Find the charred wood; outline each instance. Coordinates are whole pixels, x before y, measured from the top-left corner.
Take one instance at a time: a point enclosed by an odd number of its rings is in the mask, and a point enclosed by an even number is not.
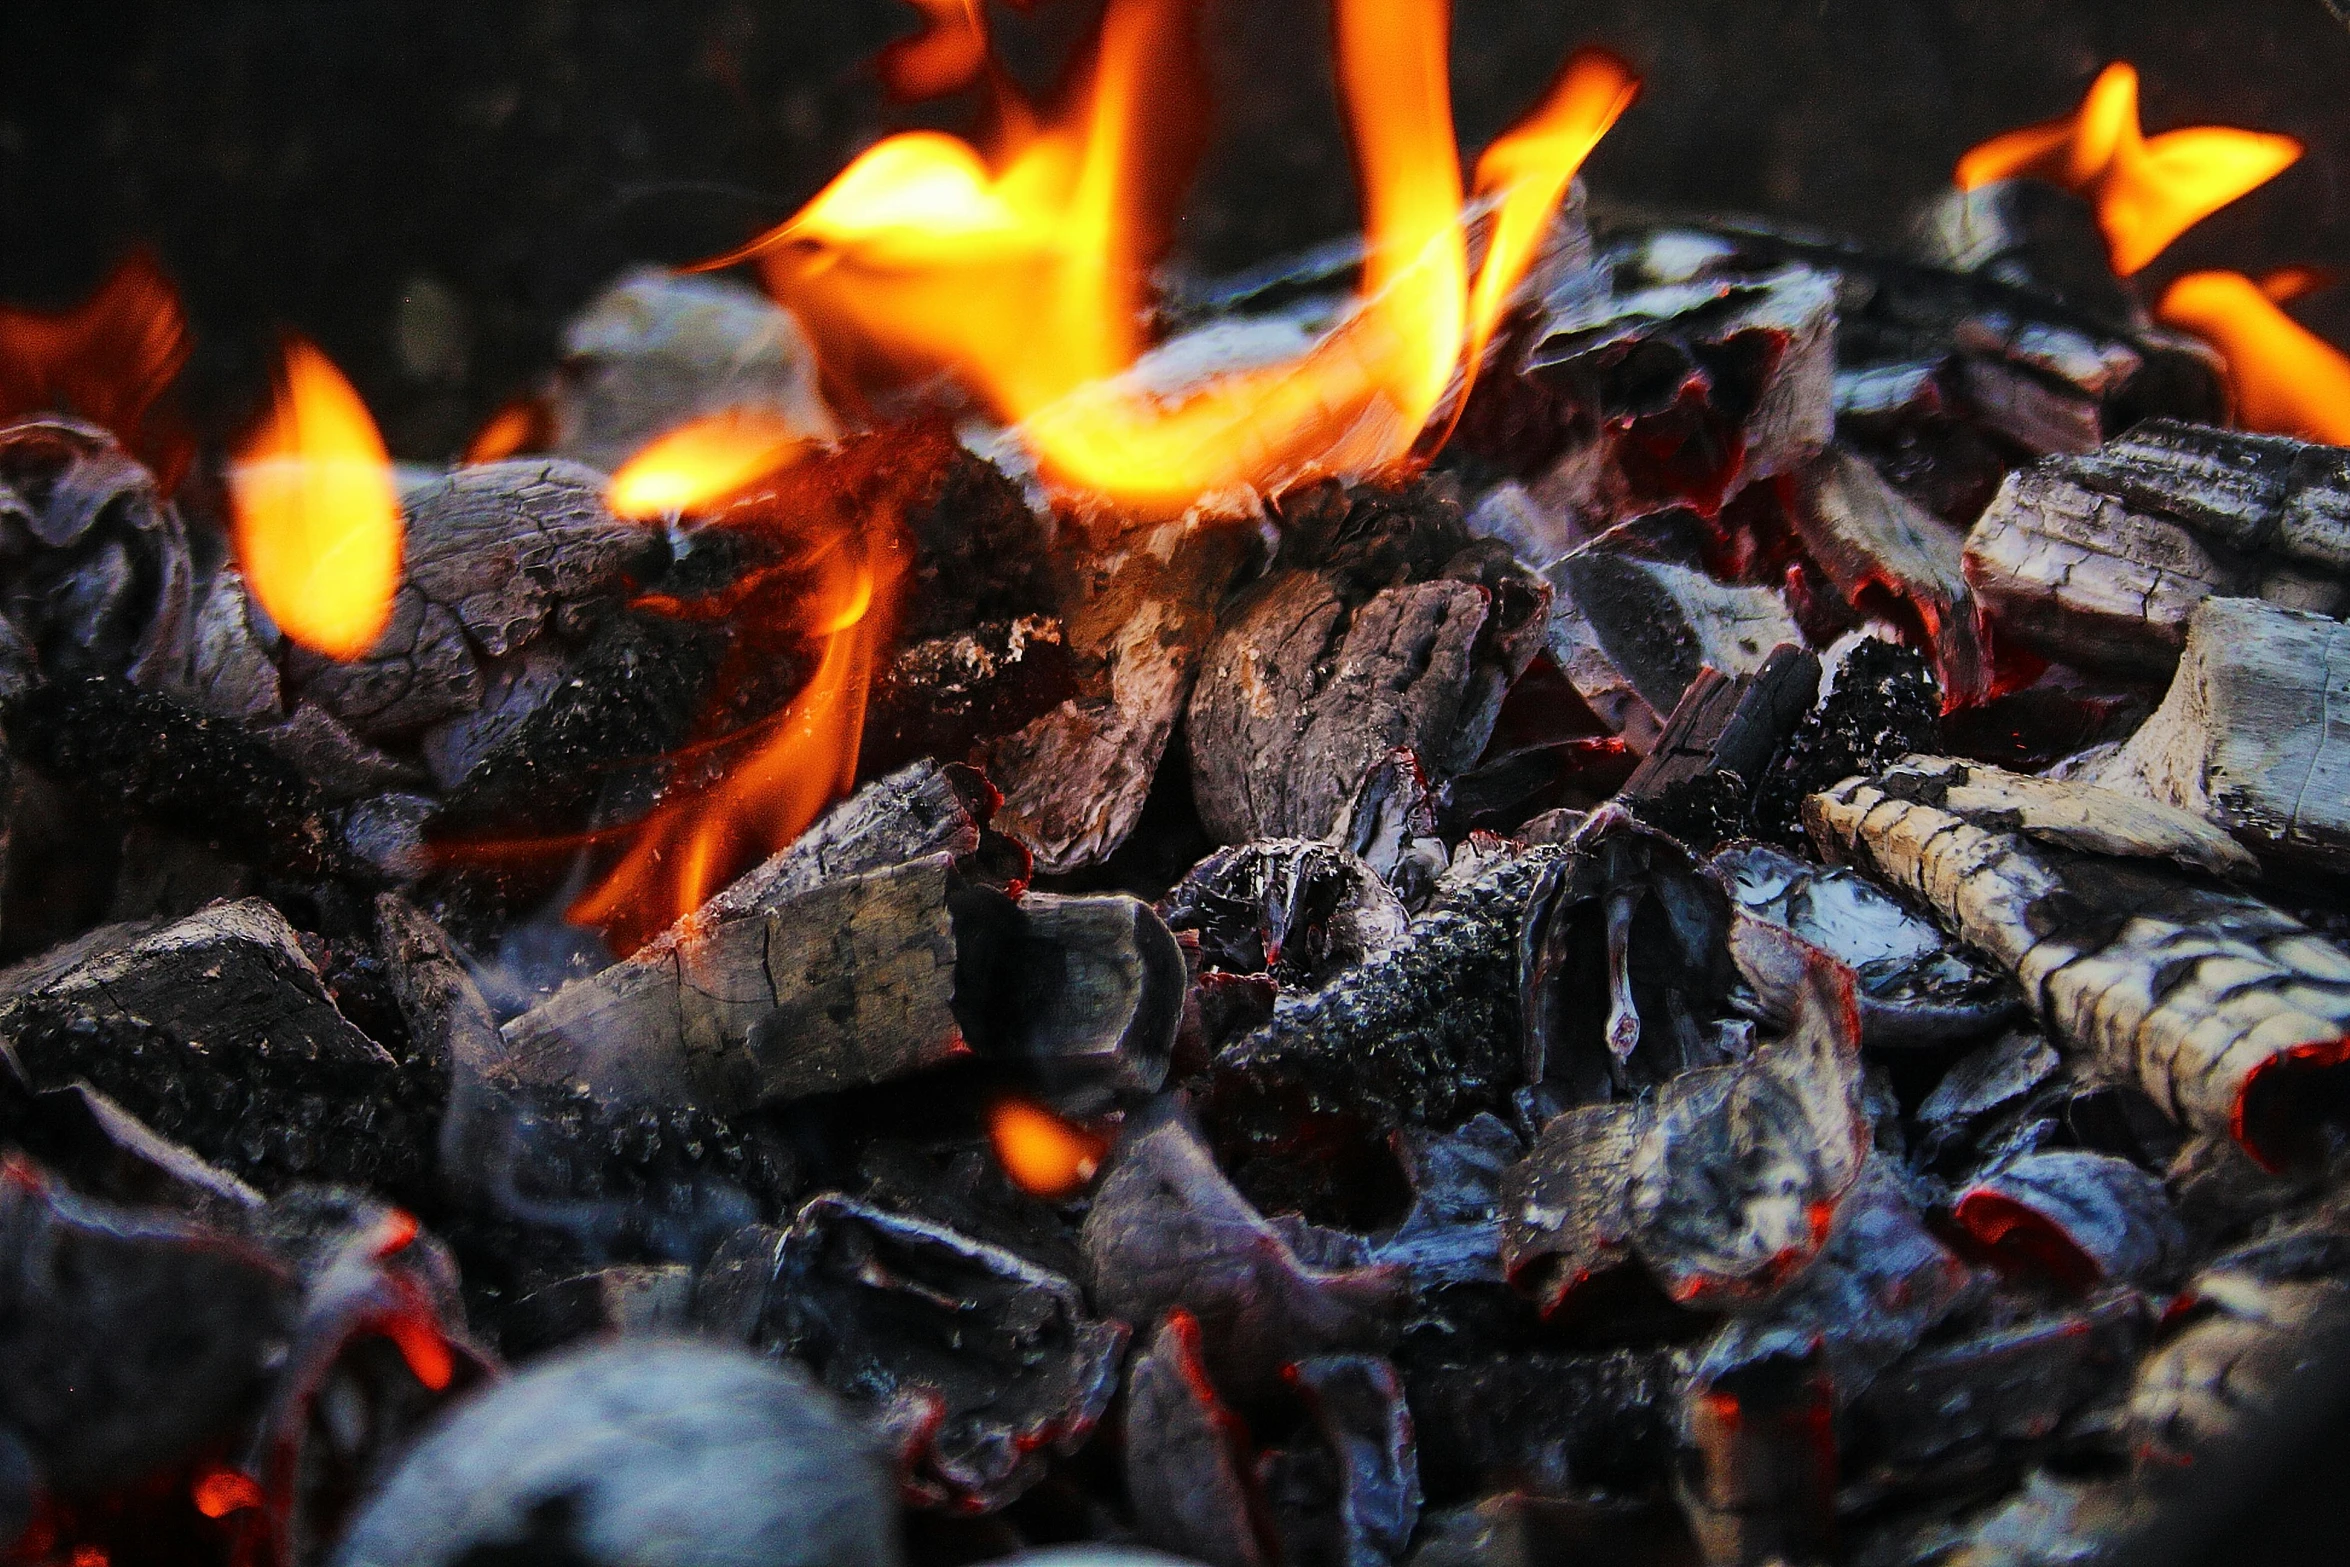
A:
[[[1179,1307],[1167,1313],[1146,1351],[1136,1357],[1130,1370],[1126,1404],[1126,1480],[1141,1535],[1148,1542],[1212,1567],[1264,1567],[1279,1559],[1279,1543],[1256,1478],[1246,1425],[1222,1403],[1202,1360],[1199,1323]]]
[[[1285,1561],[1328,1562],[1350,1567],[1386,1567],[1401,1560],[1418,1524],[1422,1500],[1415,1425],[1394,1366],[1377,1356],[1352,1354],[1315,1356],[1297,1363],[1289,1374],[1309,1417],[1308,1432],[1294,1444],[1264,1455],[1258,1463]]]
[[[1758,836],[1792,847],[1806,846],[1801,806],[1808,796],[1858,774],[1878,771],[1906,755],[1938,747],[1942,700],[1925,659],[1915,651],[1871,637],[1856,644],[1837,669],[1832,690],[1799,722],[1795,735],[1756,790],[1755,819]]]
[[[1197,931],[1203,965],[1233,974],[1269,974],[1290,987],[1317,988],[1348,967],[1401,950],[1408,940],[1409,915],[1371,868],[1345,851],[1320,841],[1261,840],[1220,850],[1196,866],[1159,906],[1173,931]]]
[[[1774,648],[1752,674],[1727,674],[1709,664],[1701,668],[1674,707],[1658,739],[1622,788],[1623,797],[1645,816],[1669,808],[1674,789],[1688,789],[1710,774],[1732,773],[1750,794],[1817,698],[1820,670],[1818,657],[1797,645],[1783,644]]]
[[[1653,1490],[1672,1464],[1679,1363],[1671,1351],[1616,1351],[1598,1355],[1532,1350],[1428,1361],[1406,1360],[1405,1374],[1430,1499],[1450,1502],[1506,1487],[1560,1498],[1592,1495],[1637,1497]]]
[[[1954,1203],[1953,1218],[2004,1270],[2045,1275],[2065,1287],[2080,1290],[2111,1283],[2155,1285],[2178,1264],[2188,1238],[2157,1177],[2113,1155],[2076,1150],[2056,1150],[2032,1154],[2003,1165],[1970,1185]]]

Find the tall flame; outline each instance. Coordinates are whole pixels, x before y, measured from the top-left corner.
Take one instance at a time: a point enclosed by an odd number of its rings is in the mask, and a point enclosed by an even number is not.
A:
[[[1168,117],[1186,98],[1166,62],[1185,57],[1186,7],[1175,0],[1111,0],[1090,85],[1045,122],[1006,96],[1004,144],[992,159],[951,135],[914,131],[879,142],[785,224],[719,264],[757,255],[771,290],[808,322],[831,379],[854,386],[952,372],[1020,431],[1048,476],[1139,510],[1174,509],[1234,487],[1271,488],[1311,472],[1371,473],[1410,461],[1433,414],[1461,395],[1566,183],[1634,91],[1630,73],[1607,56],[1581,55],[1540,110],[1486,153],[1477,182],[1496,214],[1473,293],[1446,74],[1447,7],[1438,0],[1339,0],[1335,8],[1338,73],[1363,191],[1367,248],[1361,296],[1336,329],[1297,360],[1228,374],[1171,401],[1122,376],[1142,353],[1143,273],[1173,196],[1170,149],[1183,139]]]
[[[2137,71],[2125,62],[2113,62],[2097,77],[2074,115],[1999,135],[1974,147],[1959,160],[1954,178],[1967,191],[2000,179],[2032,177],[2058,184],[2093,201],[2115,272],[2127,277],[2143,269],[2187,228],[2274,177],[2301,157],[2303,147],[2295,138],[2225,127],[2195,127],[2144,137],[2140,122]]]
[[[2291,435],[2335,445],[2350,445],[2350,359],[2285,314],[2271,290],[2237,272],[2203,271],[2180,276],[2163,295],[2155,311],[2159,320],[2209,341],[2225,359],[2236,404],[2236,422],[2249,429]],[[2276,291],[2291,297],[2292,282],[2281,282]]]
[[[151,426],[151,412],[184,366],[190,353],[190,336],[176,291],[149,252],[136,251],[123,259],[87,299],[69,310],[52,313],[0,306],[0,424],[28,415],[51,412],[76,414],[108,429],[152,467],[167,490],[175,488],[193,452],[192,442],[176,428]]]
[[[331,657],[352,660],[373,646],[389,621],[400,576],[403,529],[387,451],[363,400],[329,359],[304,339],[287,341],[272,411],[230,474],[237,553],[251,593],[289,638]]]

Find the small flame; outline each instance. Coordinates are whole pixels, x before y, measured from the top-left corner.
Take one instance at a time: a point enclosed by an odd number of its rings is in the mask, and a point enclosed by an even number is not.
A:
[[[188,360],[191,341],[177,293],[152,256],[140,250],[123,259],[85,302],[56,314],[0,307],[0,424],[47,411],[74,414],[109,429],[155,470],[166,491],[176,487],[192,454],[192,444],[176,430],[149,430],[148,416]]]
[[[2075,115],[1993,137],[1960,158],[1954,178],[1967,191],[2000,179],[2033,177],[2057,184],[2093,201],[2115,271],[2126,277],[2143,269],[2186,229],[2274,177],[2301,157],[2303,145],[2291,137],[2224,127],[2194,127],[2145,138],[2140,125],[2137,72],[2128,63],[2114,62],[2098,76]]]
[[[1020,431],[1047,475],[1136,509],[1175,509],[1241,486],[1267,490],[1314,472],[1372,473],[1413,461],[1432,415],[1460,396],[1567,183],[1634,90],[1628,70],[1602,55],[1581,56],[1539,111],[1488,151],[1478,182],[1497,212],[1473,296],[1447,79],[1448,8],[1431,0],[1341,0],[1335,10],[1339,77],[1362,185],[1367,248],[1361,297],[1329,336],[1295,361],[1225,375],[1172,402],[1121,378],[1143,352],[1143,269],[1169,220],[1184,131],[1187,8],[1173,0],[1111,0],[1091,78],[1055,117],[1040,118],[997,82],[1003,141],[992,159],[956,137],[925,130],[887,138],[854,162],[792,219],[714,266],[757,256],[770,289],[808,324],[831,383],[872,387],[951,371]]]
[[[606,499],[615,515],[632,520],[651,521],[702,508],[738,492],[781,469],[801,453],[806,441],[782,416],[760,408],[736,408],[697,418],[660,436],[627,460],[613,476]]]
[[[213,1468],[198,1476],[192,1487],[192,1499],[198,1511],[207,1518],[220,1519],[234,1512],[263,1506],[265,1495],[259,1483],[248,1475],[228,1468]]]
[[[1013,1182],[1032,1195],[1052,1201],[1069,1196],[1084,1186],[1098,1171],[1108,1148],[1105,1139],[1041,1106],[1016,1098],[1005,1098],[991,1108],[988,1119],[990,1138],[999,1162]]]
[[[237,552],[251,593],[291,639],[336,659],[355,659],[373,646],[389,621],[400,576],[403,528],[386,448],[361,398],[330,360],[305,340],[289,339],[272,412],[231,473]]]
[[[892,94],[903,100],[919,100],[940,96],[968,85],[981,74],[987,60],[988,38],[977,0],[911,0],[924,13],[925,25],[923,32],[885,47],[878,63],[879,74]]]
[[[548,439],[548,414],[545,405],[534,397],[521,397],[506,403],[490,416],[470,441],[460,463],[468,466],[498,462],[546,446]]]
[[[2163,295],[2156,309],[2158,320],[2207,340],[2225,359],[2241,427],[2338,445],[2350,444],[2350,359],[2289,317],[2266,288],[2240,273],[2204,270],[2180,276]]]

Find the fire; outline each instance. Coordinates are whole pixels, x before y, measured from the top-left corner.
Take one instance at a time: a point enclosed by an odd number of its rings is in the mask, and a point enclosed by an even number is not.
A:
[[[177,487],[193,449],[177,431],[149,429],[149,415],[189,358],[190,336],[176,291],[150,255],[140,250],[122,260],[87,300],[58,314],[0,307],[0,423],[43,412],[69,412],[109,429],[153,468],[167,490]]]
[[[387,451],[363,401],[335,366],[315,347],[297,338],[288,340],[272,412],[230,473],[237,551],[250,591],[278,626],[294,641],[338,659],[357,658],[375,643],[389,620],[400,575],[403,529]]]
[[[267,1498],[260,1485],[250,1476],[232,1469],[212,1468],[199,1475],[192,1485],[192,1499],[198,1511],[207,1518],[220,1519],[234,1512],[263,1506]]]
[[[799,454],[806,442],[787,420],[768,410],[742,407],[697,418],[655,439],[625,462],[612,478],[607,498],[614,515],[633,520],[650,521],[708,506],[776,472]]]
[[[535,398],[523,397],[508,402],[495,411],[470,440],[461,459],[462,465],[475,465],[498,462],[544,446],[548,437],[546,407]]]
[[[2276,291],[2239,273],[2203,270],[2181,276],[2166,290],[2155,311],[2159,320],[2209,341],[2226,360],[2239,424],[2249,429],[2290,435],[2334,445],[2350,444],[2350,358],[2297,323],[2279,307],[2278,293],[2289,299],[2298,291],[2288,284]]]
[[[2275,176],[2300,158],[2303,146],[2291,137],[2224,127],[2196,127],[2145,137],[2140,126],[2137,72],[2127,63],[2114,62],[2099,75],[2074,115],[1992,138],[1967,152],[1956,166],[1955,181],[1967,191],[2000,179],[2033,177],[2060,185],[2093,201],[2115,272],[2127,277],[2143,269],[2186,229]]]
[[[1447,78],[1448,8],[1430,0],[1341,0],[1335,9],[1338,71],[1364,196],[1366,265],[1356,306],[1325,339],[1295,361],[1232,373],[1171,401],[1124,377],[1143,353],[1144,269],[1169,219],[1185,128],[1188,9],[1174,0],[1111,0],[1090,81],[1054,116],[1042,119],[997,83],[1002,134],[992,156],[939,131],[906,132],[875,145],[782,226],[713,266],[756,256],[771,291],[809,324],[830,382],[871,389],[951,372],[1019,431],[1049,477],[1137,510],[1176,510],[1233,488],[1271,489],[1315,472],[1366,474],[1406,465],[1448,398],[1457,403],[1509,297],[1531,262],[1551,206],[1634,91],[1630,73],[1608,56],[1581,55],[1542,107],[1480,161],[1478,189],[1494,211],[1484,262],[1472,281]]]
[[[831,801],[853,786],[870,682],[887,645],[902,563],[894,518],[874,518],[859,532],[843,527],[800,542],[799,565],[813,582],[800,607],[800,622],[817,646],[816,671],[783,711],[746,734],[725,737],[721,743],[733,759],[707,787],[685,789],[638,825],[628,851],[601,883],[567,912],[572,922],[603,928],[621,950],[631,950],[671,923],[690,914],[752,861],[788,846]]]
[[[879,72],[892,94],[907,101],[936,97],[968,85],[986,67],[988,42],[978,0],[911,0],[925,15],[925,28],[919,35],[894,43],[884,50],[878,63]]]
[[[1070,1196],[1095,1176],[1107,1151],[1106,1140],[1042,1107],[1018,1098],[1005,1098],[991,1108],[988,1119],[991,1142],[998,1159],[1008,1176],[1028,1193],[1049,1200]]]

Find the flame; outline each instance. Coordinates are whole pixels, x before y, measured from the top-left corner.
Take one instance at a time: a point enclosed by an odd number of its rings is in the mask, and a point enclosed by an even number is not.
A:
[[[1315,472],[1372,473],[1411,461],[1433,414],[1460,395],[1568,180],[1632,93],[1630,73],[1604,55],[1581,56],[1543,106],[1481,161],[1479,187],[1497,212],[1473,296],[1447,80],[1448,8],[1437,0],[1340,0],[1335,9],[1338,72],[1364,198],[1367,261],[1356,306],[1326,338],[1294,361],[1226,375],[1171,401],[1122,376],[1143,353],[1144,268],[1168,219],[1182,129],[1186,8],[1172,0],[1111,0],[1091,77],[1056,116],[1040,119],[998,82],[1003,135],[992,156],[939,131],[906,132],[875,145],[783,225],[712,266],[757,257],[770,290],[808,324],[830,381],[859,386],[918,383],[942,370],[954,374],[1020,433],[1050,478],[1138,509],[1177,509],[1237,486],[1268,490]]]
[[[796,458],[806,443],[788,420],[770,410],[748,407],[725,410],[693,419],[653,440],[622,464],[610,482],[606,500],[616,516],[647,522],[705,507],[769,476]]]
[[[628,851],[599,885],[568,910],[567,919],[604,929],[621,951],[631,950],[674,921],[688,916],[748,863],[788,846],[830,802],[853,786],[870,681],[886,646],[900,568],[892,524],[879,519],[864,533],[840,530],[808,544],[803,562],[815,581],[801,612],[818,649],[816,671],[780,715],[727,742],[741,756],[707,787],[686,790],[640,823]]]
[[[988,1113],[990,1139],[999,1162],[1013,1182],[1032,1195],[1050,1200],[1070,1196],[1095,1176],[1108,1149],[1105,1139],[1041,1106],[1016,1098],[999,1100]]]
[[[2290,435],[2334,445],[2350,445],[2350,358],[2294,321],[2262,285],[2235,271],[2204,271],[2182,275],[2165,292],[2155,310],[2159,320],[2209,341],[2226,361],[2239,424],[2248,429]]]
[[[332,363],[305,339],[288,339],[272,412],[231,473],[236,549],[251,593],[291,639],[337,659],[356,659],[377,641],[390,617],[400,576],[403,527],[386,449],[362,399]]]
[[[107,428],[153,468],[167,491],[177,486],[192,454],[192,443],[174,428],[150,429],[148,416],[188,360],[191,340],[176,291],[149,253],[137,250],[123,259],[85,302],[56,314],[0,307],[0,424],[42,412],[72,413]]]
[[[250,1476],[232,1469],[213,1468],[199,1475],[192,1485],[192,1499],[197,1510],[206,1518],[219,1519],[233,1512],[262,1506],[267,1498],[259,1483]]]
[[[2125,277],[2139,272],[2190,226],[2274,177],[2301,157],[2303,145],[2291,137],[2224,127],[2194,127],[2145,138],[2139,121],[2138,74],[2128,63],[2113,62],[2098,76],[2073,116],[2002,134],[1974,147],[1959,160],[1953,177],[1963,191],[2007,178],[2032,177],[2058,184],[2093,201],[2115,271]]]
[[[924,14],[926,26],[919,35],[893,43],[883,50],[878,63],[879,72],[892,95],[904,100],[918,100],[939,96],[968,85],[980,75],[987,62],[988,38],[977,0],[911,0]]]
[[[544,404],[534,397],[520,397],[506,403],[493,413],[469,442],[460,461],[467,466],[498,462],[545,446],[548,439],[548,413]]]

